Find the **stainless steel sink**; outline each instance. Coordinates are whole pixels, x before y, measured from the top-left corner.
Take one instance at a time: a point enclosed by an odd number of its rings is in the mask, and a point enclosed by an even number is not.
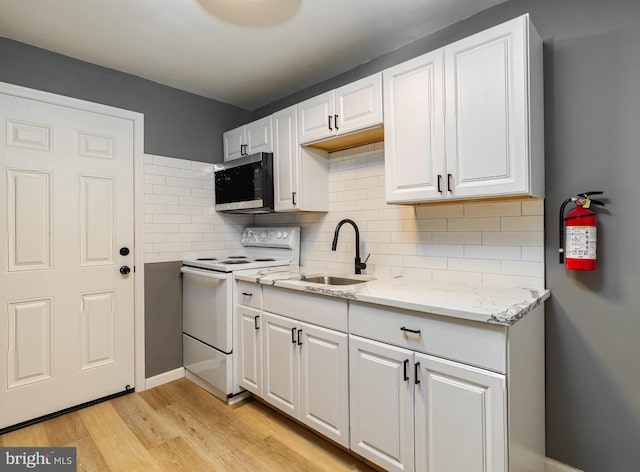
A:
[[[355,279],[347,278],[338,276],[323,275],[304,277],[300,279],[306,282],[330,285],[350,285],[362,283],[367,282],[367,280]]]

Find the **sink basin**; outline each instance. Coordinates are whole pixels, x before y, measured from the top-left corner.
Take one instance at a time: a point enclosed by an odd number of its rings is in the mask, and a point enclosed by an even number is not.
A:
[[[322,284],[331,285],[350,285],[362,283],[367,282],[367,280],[355,279],[347,278],[338,276],[320,275],[318,276],[303,277],[302,280],[306,282]]]

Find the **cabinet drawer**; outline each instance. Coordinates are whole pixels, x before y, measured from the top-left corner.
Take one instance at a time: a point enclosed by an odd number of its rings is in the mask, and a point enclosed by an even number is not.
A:
[[[506,374],[506,327],[446,317],[413,311],[357,302],[349,302],[349,330],[352,334],[390,344],[488,369]],[[408,330],[420,332],[414,333]]]
[[[237,280],[237,304],[260,309],[262,308],[262,288],[259,284],[255,283]]]
[[[263,287],[263,307],[264,311],[288,317],[345,333],[347,332],[347,304],[345,300],[298,291],[273,287]]]

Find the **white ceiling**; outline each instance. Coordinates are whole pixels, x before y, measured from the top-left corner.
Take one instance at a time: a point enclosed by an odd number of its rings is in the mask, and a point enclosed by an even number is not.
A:
[[[337,75],[505,0],[0,0],[0,35],[86,61],[128,73],[251,110]]]

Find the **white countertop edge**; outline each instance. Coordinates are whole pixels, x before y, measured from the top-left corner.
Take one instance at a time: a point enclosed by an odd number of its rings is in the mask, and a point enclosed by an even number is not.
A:
[[[525,316],[551,296],[549,290],[512,287],[484,286],[480,284],[424,281],[419,282],[436,288],[424,287],[415,280],[398,278],[386,280],[367,275],[337,275],[366,280],[368,283],[338,286],[305,282],[301,277],[314,275],[314,272],[306,273],[303,267],[279,267],[267,269],[234,272],[235,279],[261,284],[363,302],[469,320],[501,325],[510,326]],[[447,298],[455,300],[450,302]]]

